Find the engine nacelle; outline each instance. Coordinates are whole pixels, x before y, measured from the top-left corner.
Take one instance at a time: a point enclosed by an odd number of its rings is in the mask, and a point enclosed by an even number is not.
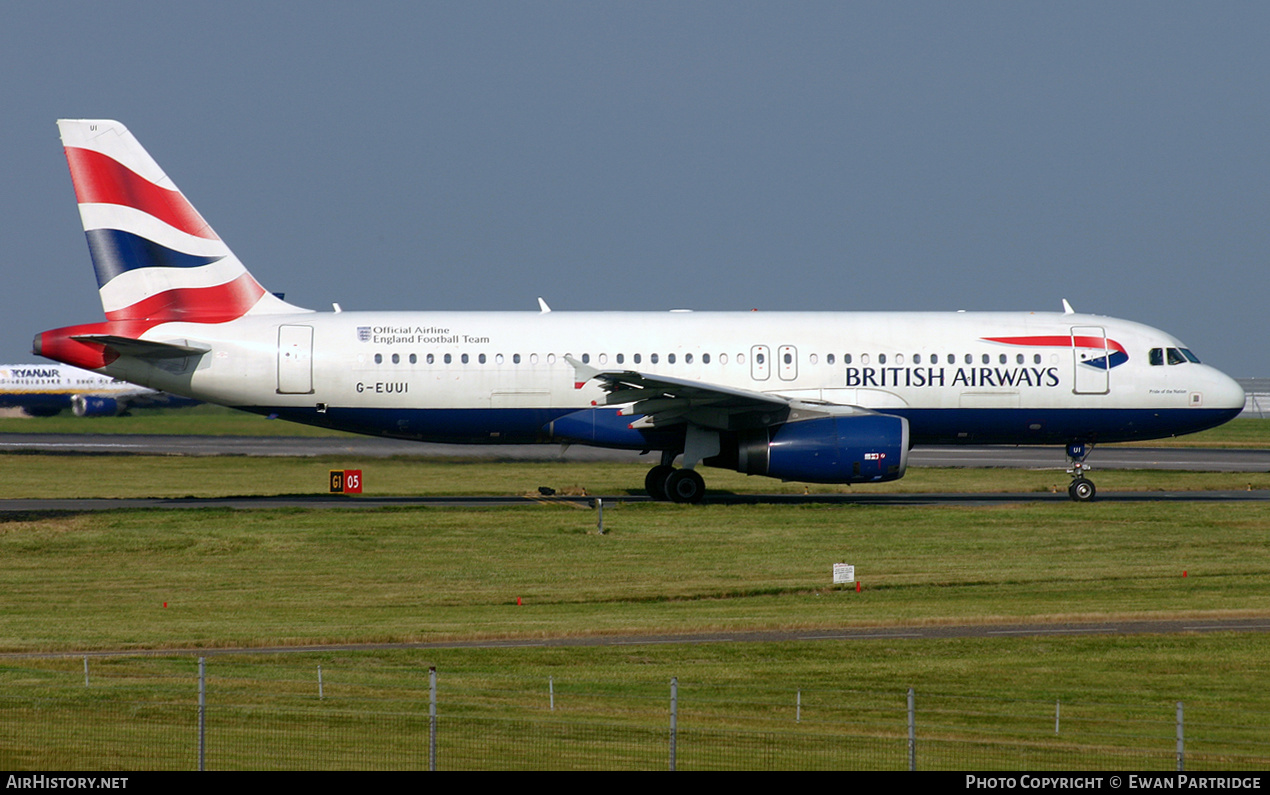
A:
[[[740,432],[736,437],[735,448],[705,462],[709,465],[735,469],[740,472],[792,481],[819,483],[846,483],[891,481],[902,477],[906,469],[909,444],[909,427],[905,417],[869,413],[813,418],[772,427]]]
[[[125,408],[116,398],[78,394],[71,397],[72,410],[76,417],[96,417],[117,416],[123,412]]]

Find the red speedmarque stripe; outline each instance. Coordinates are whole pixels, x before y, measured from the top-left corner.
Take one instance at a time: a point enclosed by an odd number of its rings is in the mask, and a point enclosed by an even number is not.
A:
[[[78,203],[112,204],[129,207],[145,212],[186,233],[209,240],[219,239],[212,229],[180,192],[159,187],[111,158],[95,151],[73,147],[65,147]]]
[[[982,338],[986,341],[1017,345],[1053,347],[1080,347],[1098,349],[1104,348],[1104,337],[1080,336],[1073,337],[1068,336],[1053,335],[1044,336]],[[1122,345],[1114,340],[1107,338],[1105,342],[1107,349],[1119,352],[1126,352]]]

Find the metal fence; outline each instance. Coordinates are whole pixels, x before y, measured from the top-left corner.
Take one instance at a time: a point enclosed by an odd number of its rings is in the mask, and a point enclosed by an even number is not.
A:
[[[896,689],[888,692],[788,688],[778,683],[745,687],[677,681],[601,682],[439,674],[432,680],[427,670],[382,670],[355,676],[345,671],[304,680],[264,675],[216,660],[204,674],[183,678],[98,675],[70,685],[47,673],[0,682],[0,769],[190,770],[619,769],[731,770],[828,769],[905,770],[1264,770],[1270,767],[1270,716],[1234,706],[1183,702],[1017,699]]]

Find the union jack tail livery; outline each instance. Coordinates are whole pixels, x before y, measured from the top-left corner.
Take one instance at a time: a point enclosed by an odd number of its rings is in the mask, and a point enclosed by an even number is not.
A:
[[[107,320],[121,321],[221,323],[250,314],[271,314],[300,311],[264,290],[121,122],[111,120],[62,120],[58,122]]]

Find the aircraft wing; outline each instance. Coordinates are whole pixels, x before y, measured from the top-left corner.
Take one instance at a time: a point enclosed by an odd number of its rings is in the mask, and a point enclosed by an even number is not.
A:
[[[626,416],[643,415],[632,427],[655,427],[687,422],[706,428],[728,430],[770,426],[827,412],[818,410],[816,405],[772,394],[629,370],[598,370],[569,356],[565,359],[574,367],[580,383],[595,379],[606,393],[606,405],[626,405],[619,413]],[[861,409],[834,405],[832,413],[871,413]]]

